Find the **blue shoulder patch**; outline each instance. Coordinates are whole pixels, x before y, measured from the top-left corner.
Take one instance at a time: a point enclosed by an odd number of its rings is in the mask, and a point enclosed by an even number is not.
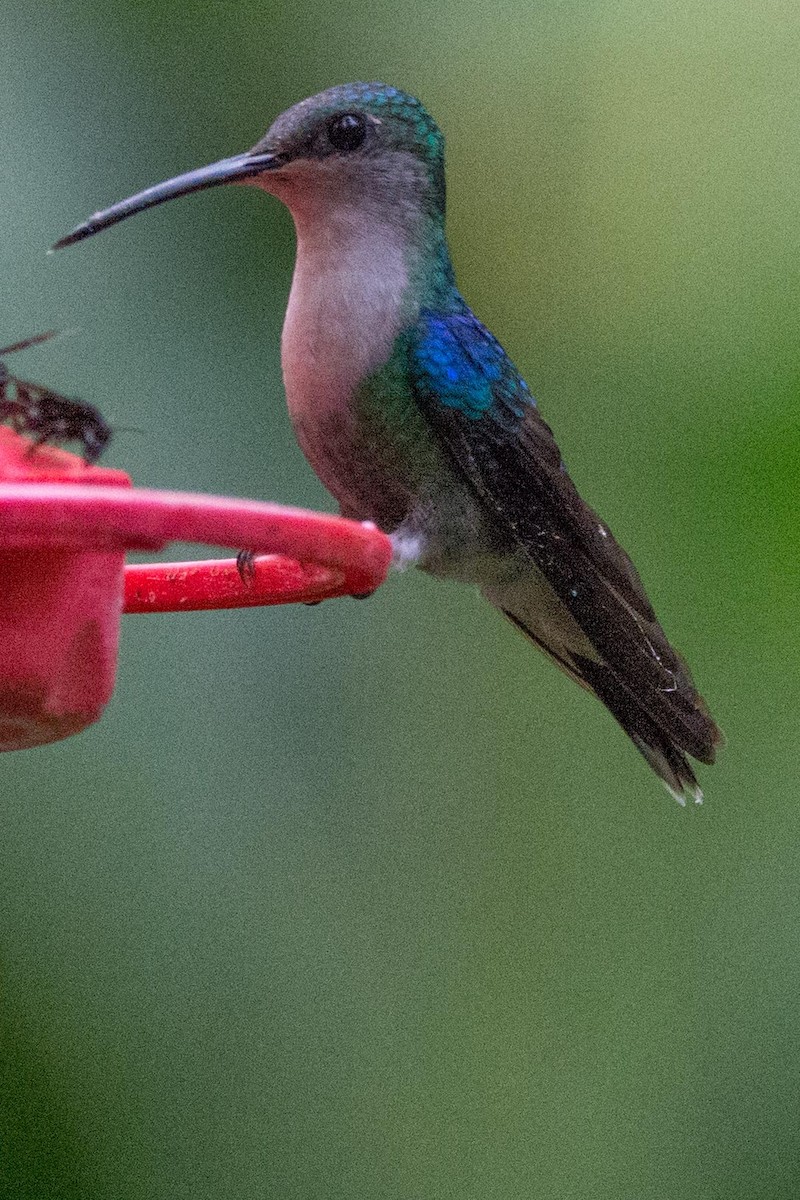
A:
[[[522,419],[526,409],[535,404],[527,386],[499,343],[474,315],[468,310],[454,314],[422,313],[413,339],[412,367],[417,385],[421,385],[428,396],[447,407],[457,409],[466,417],[477,420],[489,412],[502,423],[514,424]]]

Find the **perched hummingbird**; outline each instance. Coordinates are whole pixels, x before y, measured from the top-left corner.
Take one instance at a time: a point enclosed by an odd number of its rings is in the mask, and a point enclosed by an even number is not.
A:
[[[286,203],[297,227],[297,258],[282,338],[282,364],[290,418],[305,456],[348,518],[373,521],[393,539],[397,566],[416,565],[435,576],[477,584],[484,596],[565,672],[603,702],[678,801],[703,799],[687,757],[711,764],[721,736],[682,659],[667,641],[630,558],[573,486],[550,430],[516,367],[458,292],[445,235],[444,140],[437,125],[417,98],[380,83],[354,83],[329,89],[288,109],[250,151],[170,179],[98,213],[55,245],[59,249],[168,199],[224,183],[251,183]]]

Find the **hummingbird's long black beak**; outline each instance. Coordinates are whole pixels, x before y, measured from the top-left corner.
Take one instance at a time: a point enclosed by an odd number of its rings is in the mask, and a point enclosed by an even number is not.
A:
[[[51,250],[57,250],[82,240],[135,214],[174,198],[212,187],[245,179],[279,167],[286,161],[283,155],[272,153],[244,153],[202,167],[157,184],[94,214],[90,218],[54,244]]]

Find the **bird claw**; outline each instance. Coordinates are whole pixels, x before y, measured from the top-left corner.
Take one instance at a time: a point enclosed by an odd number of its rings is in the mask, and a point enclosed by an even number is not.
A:
[[[239,577],[243,586],[249,587],[253,583],[255,576],[255,555],[253,551],[249,550],[240,550],[236,557],[236,566]]]

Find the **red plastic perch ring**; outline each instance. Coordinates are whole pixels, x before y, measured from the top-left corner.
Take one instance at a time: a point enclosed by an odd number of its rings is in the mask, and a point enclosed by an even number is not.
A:
[[[42,448],[32,452],[28,442],[0,426],[0,750],[26,748],[67,737],[99,718],[113,690],[121,613],[238,607],[304,601],[370,593],[384,581],[392,554],[389,538],[374,527],[326,515],[254,501],[196,494],[133,489],[124,472],[88,466],[61,450]],[[159,550],[172,541],[247,547],[257,553],[251,578],[241,579],[234,559],[124,566],[126,550]]]

